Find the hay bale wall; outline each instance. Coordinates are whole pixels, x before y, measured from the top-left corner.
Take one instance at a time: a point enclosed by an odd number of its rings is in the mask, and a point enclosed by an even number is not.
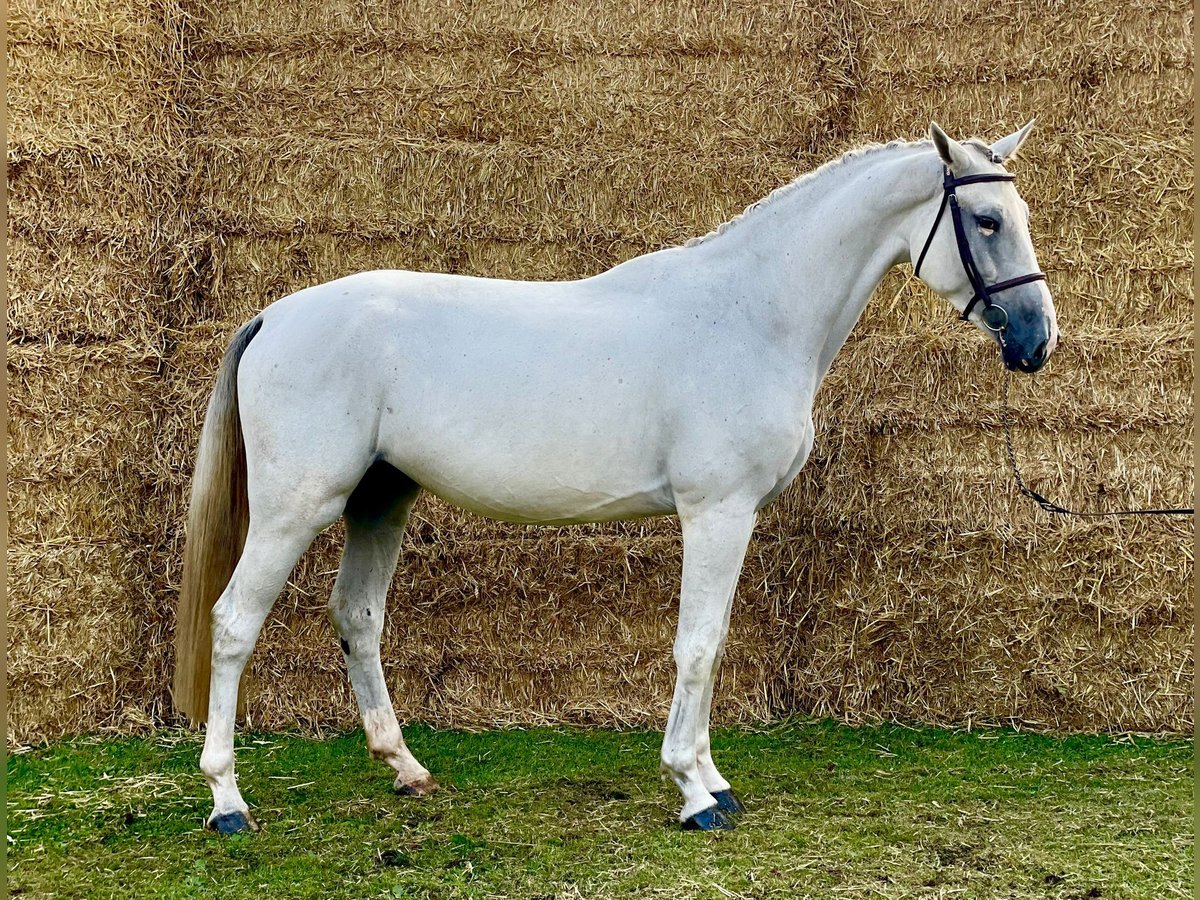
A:
[[[167,599],[156,579],[166,543],[162,521],[148,513],[146,501],[157,434],[159,385],[171,354],[177,267],[187,259],[185,118],[175,101],[181,54],[181,12],[173,5],[117,0],[74,0],[46,3],[28,1],[10,6],[8,34],[9,511],[9,734],[15,741],[121,722],[127,707],[141,720],[160,691],[145,674],[146,652],[164,622]]]
[[[780,184],[859,143],[920,136],[933,117],[957,133],[991,133],[1039,116],[1036,142],[1018,171],[1066,337],[1050,371],[1016,388],[1022,454],[1033,483],[1082,503],[1185,502],[1192,489],[1192,10],[1184,3],[991,4],[775,3],[312,3],[306,0],[221,4],[28,0],[12,10],[10,336],[11,734],[18,742],[168,718],[169,642],[187,482],[204,402],[226,335],[264,305],[296,288],[366,268],[393,267],[521,278],[576,278],[711,228]],[[1191,531],[1189,523],[1060,521],[1031,510],[1009,485],[997,422],[994,354],[920,289],[888,307],[902,274],[892,274],[837,361],[819,400],[817,452],[798,482],[762,517],[740,587],[716,715],[741,723],[792,713],[956,723],[1010,722],[1051,729],[1185,731],[1192,727]],[[666,717],[681,546],[673,521],[543,530],[485,522],[423,499],[391,597],[383,660],[401,715],[451,724],[554,721],[655,724]],[[324,607],[338,558],[336,529],[305,556],[267,625],[253,661],[252,719],[263,727],[351,725],[355,709]]]

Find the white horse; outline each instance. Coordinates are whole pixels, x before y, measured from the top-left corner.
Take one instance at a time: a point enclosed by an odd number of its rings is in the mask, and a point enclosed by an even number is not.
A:
[[[1036,371],[1054,349],[1057,333],[1050,293],[1040,275],[1011,278],[1038,269],[1027,225],[1028,210],[1001,166],[1023,143],[1033,122],[995,143],[956,142],[932,124],[931,141],[859,148],[778,190],[708,236],[630,260],[594,277],[568,282],[534,283],[401,271],[368,271],[300,291],[274,303],[238,331],[224,357],[201,436],[193,487],[178,624],[174,701],[186,715],[209,723],[200,765],[215,798],[208,826],[224,833],[258,828],[235,782],[233,739],[240,677],[263,623],[298,558],[319,532],[344,515],[347,544],[329,603],[372,755],[393,767],[397,792],[426,795],[437,783],[405,746],[378,655],[386,600],[410,507],[422,489],[479,514],[518,523],[565,524],[676,514],[681,519],[684,555],[678,631],[674,646],[677,680],[661,753],[662,768],[684,794],[680,819],[686,829],[729,828],[741,806],[710,756],[710,705],[735,589],[757,512],[785,489],[805,463],[813,443],[812,400],[824,376],[885,272],[926,248],[921,278],[997,342],[1008,367]],[[950,198],[955,228],[941,216]]]

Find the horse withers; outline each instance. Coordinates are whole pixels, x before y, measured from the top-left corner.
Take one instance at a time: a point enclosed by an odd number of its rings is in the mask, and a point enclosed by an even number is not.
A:
[[[240,677],[266,617],[294,564],[317,534],[344,516],[347,543],[329,603],[372,755],[392,766],[397,792],[420,796],[437,785],[406,746],[391,702],[378,655],[386,600],[409,512],[421,489],[481,515],[518,523],[567,524],[674,514],[681,519],[684,556],[675,658],[677,679],[661,752],[662,768],[684,795],[679,820],[688,829],[728,829],[742,806],[711,758],[709,735],[710,705],[737,582],[757,512],[784,490],[807,460],[813,444],[813,395],[877,285],[892,266],[913,261],[925,283],[995,341],[1008,368],[1034,372],[1044,364],[1057,342],[1054,309],[1031,244],[1026,207],[1003,167],[1029,134],[1032,123],[993,144],[954,141],[933,124],[930,141],[859,148],[772,193],[705,237],[630,260],[594,277],[569,282],[525,282],[400,271],[369,271],[299,291],[272,304],[236,333],[223,360],[202,431],[192,490],[176,641],[175,703],[189,717],[209,723],[200,764],[215,799],[208,826],[224,832],[258,828],[235,782],[233,741]]]

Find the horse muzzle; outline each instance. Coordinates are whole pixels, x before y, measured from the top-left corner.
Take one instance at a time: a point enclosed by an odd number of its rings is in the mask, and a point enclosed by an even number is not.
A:
[[[1049,357],[1050,353],[1050,336],[1039,336],[1030,341],[1020,341],[1007,336],[1002,345],[1002,357],[1007,370],[1028,373],[1034,373],[1041,369]]]

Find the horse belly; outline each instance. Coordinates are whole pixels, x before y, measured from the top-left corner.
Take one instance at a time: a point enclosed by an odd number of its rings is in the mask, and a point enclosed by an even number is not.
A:
[[[674,504],[662,451],[664,416],[646,407],[645,398],[622,397],[620,390],[564,391],[561,380],[552,390],[517,390],[497,375],[499,390],[487,393],[447,390],[445,384],[389,399],[380,420],[379,451],[386,460],[430,492],[458,506],[496,519],[529,524],[569,524],[651,516],[673,512]],[[595,394],[600,394],[605,402],[597,406]]]
[[[441,441],[432,436],[400,448],[382,448],[384,458],[431,493],[457,506],[488,517],[517,523],[559,525],[645,517],[670,513],[674,510],[673,497],[665,477],[651,467],[633,464],[618,466],[582,464],[577,447],[563,454],[489,453]]]
[[[584,488],[550,487],[543,483],[509,483],[504,492],[498,492],[492,484],[478,483],[467,477],[442,480],[431,477],[410,476],[432,493],[444,500],[469,511],[498,520],[523,524],[564,525],[644,518],[674,512],[674,506],[669,492],[664,485],[651,485],[641,489],[604,490]]]

